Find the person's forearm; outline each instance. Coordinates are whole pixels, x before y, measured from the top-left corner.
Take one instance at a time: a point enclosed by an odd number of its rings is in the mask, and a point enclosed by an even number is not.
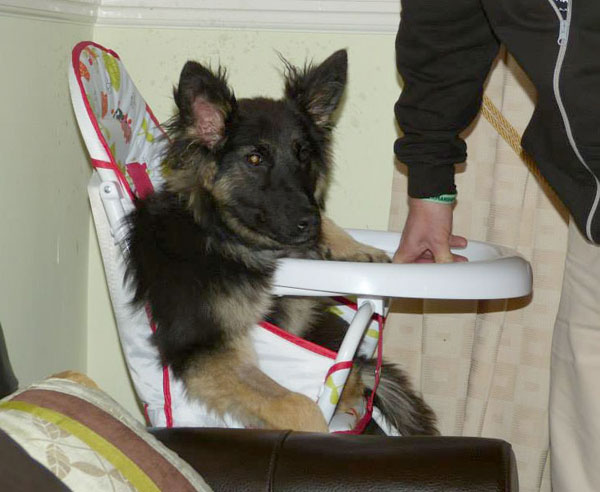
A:
[[[462,162],[466,159],[466,147],[459,135],[470,123],[478,112],[481,102],[484,82],[500,45],[491,30],[478,0],[402,0],[401,21],[396,41],[396,53],[398,70],[404,81],[404,88],[395,108],[396,119],[404,135],[396,141],[395,151],[399,160],[407,165],[409,170],[409,196],[420,198],[455,192],[454,181],[454,164]]]

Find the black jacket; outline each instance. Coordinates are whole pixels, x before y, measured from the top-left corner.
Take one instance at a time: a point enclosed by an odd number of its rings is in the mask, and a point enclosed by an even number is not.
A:
[[[480,108],[484,83],[499,47],[502,42],[529,76],[538,91],[537,105],[522,140],[523,148],[533,156],[541,172],[569,209],[581,231],[593,242],[600,243],[600,52],[600,0],[569,0],[567,12],[562,16],[553,0],[402,0],[402,17],[396,41],[398,69],[404,81],[404,88],[395,108],[396,116],[404,135],[395,142],[395,154],[409,169],[409,196],[428,197],[455,191],[453,165],[466,160],[466,146],[458,134],[469,125]]]

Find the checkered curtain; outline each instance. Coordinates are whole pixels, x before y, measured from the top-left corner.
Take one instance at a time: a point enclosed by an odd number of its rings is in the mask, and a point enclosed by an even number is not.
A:
[[[547,412],[550,352],[554,320],[559,304],[567,234],[567,213],[547,186],[531,168],[533,162],[520,150],[519,139],[532,113],[535,95],[530,83],[512,58],[502,52],[488,82],[482,112],[465,134],[468,145],[468,164],[457,166],[458,203],[454,215],[454,231],[469,238],[501,244],[516,249],[533,265],[534,293],[529,298],[499,301],[461,301],[395,300],[386,326],[385,355],[410,371],[416,385],[437,413],[442,434],[502,438],[511,443],[516,454],[522,491],[550,491]],[[401,230],[407,213],[406,194],[406,169],[400,164],[393,179],[393,194],[389,226],[390,230]]]

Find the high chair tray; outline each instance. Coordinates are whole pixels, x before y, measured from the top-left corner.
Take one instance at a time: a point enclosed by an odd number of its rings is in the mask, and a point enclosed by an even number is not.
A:
[[[530,294],[532,287],[532,276],[530,264],[515,251],[505,247],[480,241],[469,241],[467,247],[456,251],[470,260],[464,263],[435,264],[431,263],[393,264],[294,259],[282,259],[275,275],[274,290],[276,295],[309,295],[313,296],[352,295],[379,297],[438,299],[497,299],[521,297]],[[401,233],[366,230],[346,230],[358,241],[380,248],[392,256],[400,240]]]

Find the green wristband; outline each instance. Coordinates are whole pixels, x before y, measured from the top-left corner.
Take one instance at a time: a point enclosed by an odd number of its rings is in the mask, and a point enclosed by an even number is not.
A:
[[[456,200],[457,195],[458,194],[455,193],[451,194],[443,194],[433,197],[423,198],[422,200],[428,201],[430,202],[448,204],[453,204]]]

